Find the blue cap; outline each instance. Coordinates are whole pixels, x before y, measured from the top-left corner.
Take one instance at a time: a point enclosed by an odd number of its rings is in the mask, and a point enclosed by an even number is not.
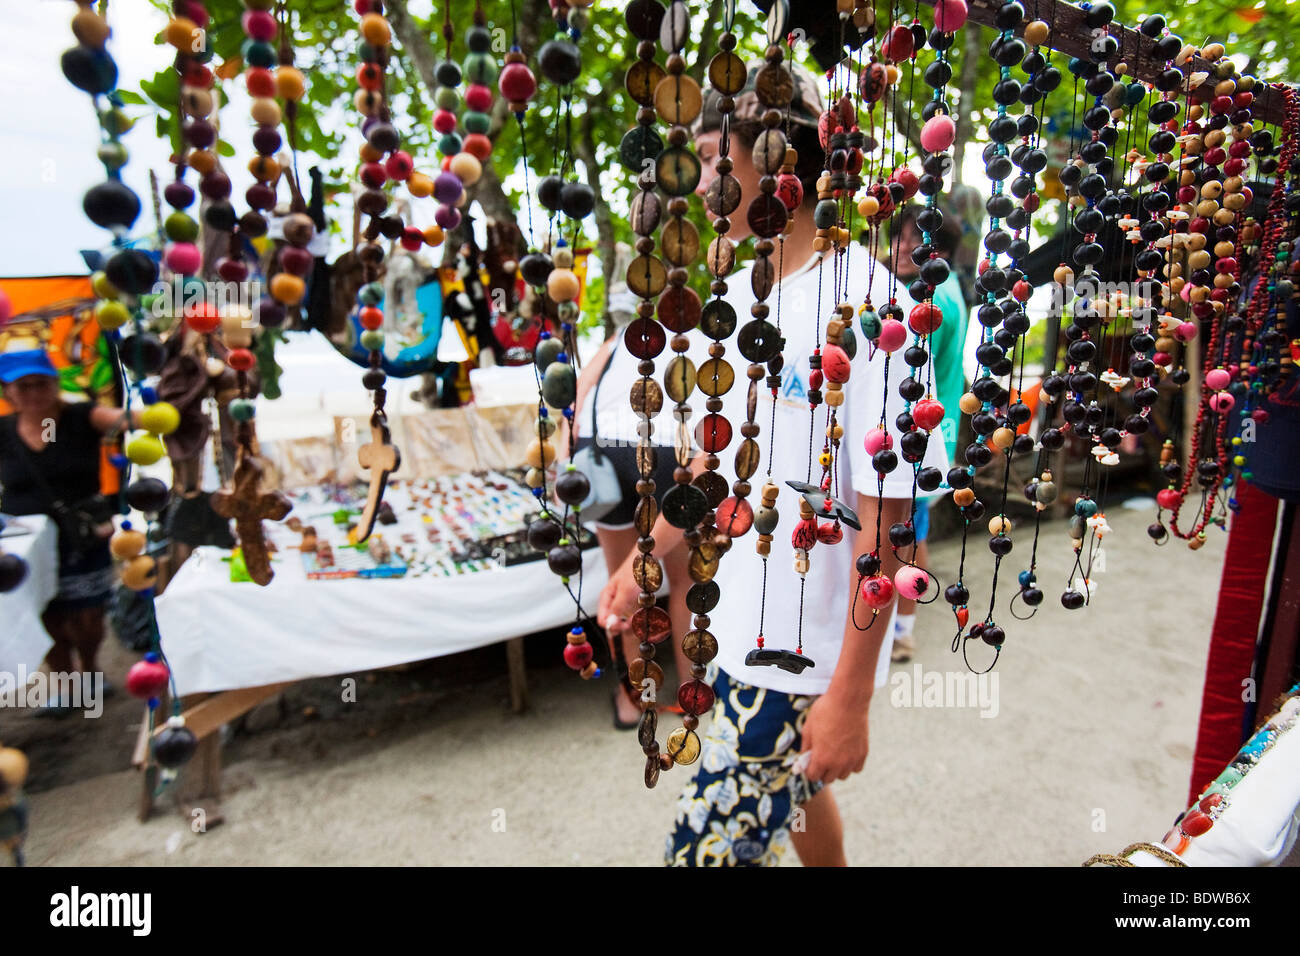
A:
[[[30,375],[40,375],[58,378],[58,373],[44,348],[0,353],[0,382],[8,384]]]

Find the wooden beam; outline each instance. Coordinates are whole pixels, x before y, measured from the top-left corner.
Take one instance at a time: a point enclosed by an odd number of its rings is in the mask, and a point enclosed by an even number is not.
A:
[[[1052,28],[1049,40],[1051,48],[1074,57],[1090,59],[1091,29],[1085,24],[1085,12],[1078,7],[1060,0],[1021,0],[1027,12],[1027,21],[1036,17],[1047,21]],[[1128,65],[1128,75],[1152,83],[1165,68],[1165,63],[1150,56],[1155,41],[1112,20],[1107,30],[1119,42],[1119,51],[1107,62],[1112,66],[1122,60]],[[1281,125],[1284,119],[1284,105],[1280,84],[1268,85],[1261,83],[1255,90],[1255,99],[1251,107],[1254,120]],[[968,0],[968,21],[997,29],[994,16],[1001,5],[1000,0]],[[1183,70],[1192,72],[1211,71],[1211,64],[1195,56]],[[1212,95],[1213,82],[1207,82],[1200,90],[1207,98]],[[920,0],[929,6],[935,6],[935,0]],[[1023,24],[1015,33],[1023,37]]]
[[[198,740],[202,740],[223,725],[246,713],[259,703],[290,686],[294,682],[283,682],[252,688],[244,688],[217,693],[183,712],[186,725]],[[165,720],[159,722],[154,732],[155,738],[166,726]]]

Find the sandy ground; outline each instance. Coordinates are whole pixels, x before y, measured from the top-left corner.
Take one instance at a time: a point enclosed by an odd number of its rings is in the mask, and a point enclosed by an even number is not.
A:
[[[632,735],[610,727],[609,683],[583,683],[557,663],[561,637],[551,634],[529,639],[530,711],[510,714],[502,646],[358,679],[357,703],[341,704],[338,678],[303,682],[287,693],[284,708],[267,706],[226,744],[224,824],[200,834],[168,802],[144,825],[134,818],[140,777],[128,767],[139,704],[119,697],[99,720],[47,721],[9,713],[0,718],[0,738],[31,756],[29,863],[39,865],[518,864],[658,864],[686,770],[667,772],[654,792],[641,785],[642,757]],[[1152,512],[1114,508],[1108,514],[1115,531],[1092,607],[1071,614],[1055,600],[1073,556],[1062,523],[1045,524],[1039,554],[1048,599],[1032,624],[1012,621],[1004,608],[1026,559],[1020,535],[999,590],[999,617],[1010,635],[997,668],[997,716],[981,716],[979,707],[900,706],[894,685],[878,691],[871,712],[871,753],[865,772],[833,786],[844,816],[848,857],[856,865],[1077,865],[1090,855],[1161,837],[1184,804],[1225,536],[1216,531],[1198,554],[1175,542],[1156,555],[1143,532]],[[910,682],[913,670],[965,673],[960,656],[950,653],[950,613],[941,600],[918,616],[917,662],[893,667]],[[932,567],[945,584],[955,579],[959,542],[937,544]],[[979,553],[970,591],[987,594],[988,555]],[[108,673],[122,674],[129,658],[114,647]],[[971,648],[973,661],[986,661],[983,645]]]

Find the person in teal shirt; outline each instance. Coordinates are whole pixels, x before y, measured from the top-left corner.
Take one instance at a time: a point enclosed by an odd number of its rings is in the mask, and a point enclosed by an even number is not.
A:
[[[928,338],[933,367],[933,395],[944,405],[945,415],[941,429],[949,460],[955,463],[960,414],[959,401],[966,388],[963,366],[963,353],[969,315],[960,281],[954,269],[945,281],[935,288],[933,302],[942,310],[943,322]],[[915,219],[921,207],[911,204],[900,209],[892,231],[892,267],[900,283],[910,283],[919,276],[919,268],[912,260],[912,251],[922,243],[923,237]],[[915,649],[913,638],[916,603],[899,596],[891,658],[897,662],[910,661]],[[950,213],[945,215],[942,228],[930,238],[939,255],[951,260],[961,236],[960,226]],[[929,557],[926,541],[929,528],[929,503],[919,502],[913,520],[917,544],[915,560],[921,567],[928,567]]]

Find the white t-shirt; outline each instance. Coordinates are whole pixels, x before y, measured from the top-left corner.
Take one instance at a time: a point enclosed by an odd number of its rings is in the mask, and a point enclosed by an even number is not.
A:
[[[641,377],[637,370],[638,360],[628,350],[622,339],[627,327],[621,327],[615,334],[608,365],[598,383],[593,385],[578,414],[578,436],[587,439],[596,434],[603,445],[614,443],[635,447],[638,442],[638,418],[632,408],[629,397],[631,388]],[[673,446],[676,424],[672,417],[673,402],[665,395],[662,410],[653,420],[652,443],[659,446]],[[667,364],[675,354],[666,348],[656,360],[655,380],[661,384]],[[597,414],[598,432],[593,432],[592,415]]]
[[[796,649],[799,624],[799,577],[794,570],[791,532],[799,518],[798,494],[784,483],[788,480],[820,482],[821,466],[816,460],[825,438],[826,405],[817,407],[811,479],[808,475],[810,415],[806,397],[810,370],[809,357],[816,344],[816,318],[820,313],[822,337],[837,300],[832,291],[832,256],[827,256],[822,267],[821,307],[818,311],[818,267],[792,274],[782,284],[781,329],[785,342],[781,393],[776,402],[775,430],[772,438],[773,400],[765,382],[760,382],[756,416],[763,459],[751,480],[750,504],[758,508],[768,468],[769,444],[774,441],[772,480],[782,489],[775,505],[780,515],[768,561],[767,597],[763,628],[766,649]],[[797,675],[772,666],[747,667],[744,656],[755,647],[759,628],[762,560],[755,551],[757,533],[751,529],[722,557],[715,580],[720,585],[721,601],[710,614],[719,647],[717,664],[737,681],[786,693],[818,696],[827,690],[836,667],[848,609],[857,580],[849,528],[843,540],[836,545],[816,544],[809,552],[811,568],[806,577],[802,626],[803,652],[816,663]],[[847,256],[848,300],[855,305],[854,331],[859,345],[837,420],[845,428],[838,459],[838,496],[856,510],[856,492],[875,498],[878,478],[862,442],[866,433],[880,423],[880,407],[886,394],[885,353],[872,351],[857,325],[856,308],[864,302],[868,283],[868,254],[856,245]],[[720,454],[722,475],[734,481],[734,458],[745,416],[748,362],[740,354],[732,336],[725,356],[735,369],[736,383],[724,397],[724,414],[733,425],[734,439]],[[912,372],[898,351],[890,357],[885,421],[898,452],[900,435],[893,421],[906,406],[896,386]],[[727,300],[736,310],[739,327],[751,319],[752,294],[748,268],[729,276]],[[914,471],[900,456],[899,465],[885,480],[885,497],[911,498]],[[887,682],[893,615],[879,617],[872,629],[885,629],[875,686]],[[889,303],[889,273],[886,266],[876,265],[872,279],[872,304],[878,309]],[[923,465],[947,470],[948,462],[942,435],[936,430],[930,439]],[[914,303],[900,283],[895,294],[905,314]],[[691,353],[697,364],[707,359],[707,338],[700,334],[699,351]],[[776,288],[767,300],[771,308],[770,322],[776,323]],[[858,620],[868,621],[871,611],[859,602]],[[885,528],[881,528],[882,551],[889,547]],[[863,540],[874,543],[874,525]]]

